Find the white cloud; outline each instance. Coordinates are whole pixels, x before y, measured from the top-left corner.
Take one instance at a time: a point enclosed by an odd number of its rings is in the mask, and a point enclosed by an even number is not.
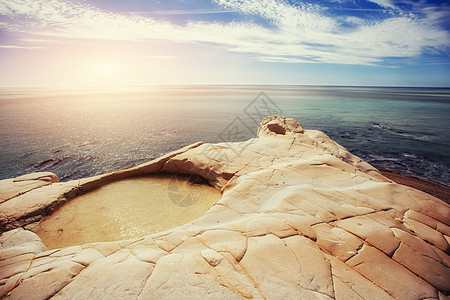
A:
[[[391,0],[368,0],[368,1],[376,4],[380,6],[381,7],[394,9],[397,8],[393,3]]]
[[[148,11],[142,11],[124,12],[121,14],[134,15],[196,15],[211,14],[215,14],[228,13],[231,11],[227,10],[215,10],[197,9],[193,9],[191,10],[170,10]]]
[[[43,49],[43,47],[31,46],[25,46],[9,45],[0,45],[0,48],[5,49],[21,49],[30,50],[39,49]]]
[[[261,16],[272,21],[281,28],[286,29],[293,29],[305,31],[309,30],[318,31],[325,31],[332,30],[335,25],[335,20],[321,14],[321,8],[317,6],[303,4],[299,4],[295,7],[281,1],[273,0],[215,0],[216,3],[227,8],[249,14],[253,14]]]
[[[61,41],[52,39],[47,39],[29,38],[21,38],[20,40],[21,42],[32,43],[38,44],[45,43],[61,43]]]
[[[362,19],[357,17],[351,16],[347,16],[349,17],[345,17],[345,21],[348,23],[359,25],[364,25],[365,23],[366,22]]]
[[[375,65],[381,62],[387,57],[405,58],[418,56],[427,49],[438,49],[449,46],[450,42],[449,32],[440,29],[435,23],[441,15],[435,10],[429,10],[423,19],[413,15],[401,14],[384,19],[367,21],[350,17],[347,22],[352,22],[352,28],[343,28],[335,18],[325,15],[322,7],[315,5],[300,5],[292,6],[280,0],[213,0],[225,9],[260,16],[272,25],[268,27],[248,22],[204,22],[194,21],[182,26],[140,15],[115,14],[102,11],[90,5],[53,0],[3,0],[0,4],[0,15],[6,16],[9,21],[8,26],[27,34],[29,39],[48,39],[53,36],[69,39],[97,39],[127,41],[163,40],[173,42],[204,42],[224,45],[229,51],[255,54],[258,60],[270,62],[287,62],[291,63],[312,62],[370,65]],[[373,0],[378,4],[387,7],[394,7],[390,0]]]
[[[297,58],[281,57],[259,56],[257,59],[264,62],[286,63],[311,63],[311,61]]]

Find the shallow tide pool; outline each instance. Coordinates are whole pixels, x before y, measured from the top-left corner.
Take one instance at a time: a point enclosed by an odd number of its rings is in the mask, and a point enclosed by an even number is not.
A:
[[[53,214],[43,219],[34,231],[38,234],[48,248],[52,249],[94,242],[105,242],[142,237],[146,235],[170,229],[187,223],[196,219],[201,216],[221,198],[220,192],[206,184],[193,183],[187,175],[159,174],[151,175],[120,180],[106,185],[96,190],[80,196],[66,204]]]

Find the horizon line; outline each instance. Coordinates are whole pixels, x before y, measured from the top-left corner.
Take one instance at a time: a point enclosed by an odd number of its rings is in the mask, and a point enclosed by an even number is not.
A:
[[[93,86],[0,86],[0,89],[35,89],[72,90],[105,89],[115,89],[138,88],[168,87],[187,87],[226,86],[230,87],[233,86],[258,86],[281,87],[348,87],[371,88],[426,88],[449,89],[450,85],[446,86],[428,86],[406,85],[362,85],[340,84],[281,84],[247,83],[238,84],[234,83],[209,83],[201,84],[203,83],[187,84],[180,83],[178,84],[159,84],[137,85],[127,85],[119,86],[115,85]]]

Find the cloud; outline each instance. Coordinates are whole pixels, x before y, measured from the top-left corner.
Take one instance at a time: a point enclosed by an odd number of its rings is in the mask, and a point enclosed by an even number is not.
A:
[[[381,7],[393,9],[395,9],[397,8],[393,3],[391,0],[368,0],[368,1],[376,4],[380,6]]]
[[[257,59],[264,62],[284,63],[311,63],[311,61],[303,59],[298,58],[280,57],[261,56],[257,58]]]
[[[44,49],[44,47],[30,46],[25,46],[9,45],[0,45],[0,48],[3,49],[20,49],[29,50],[40,49]]]
[[[126,41],[136,41],[159,40],[180,43],[201,42],[221,45],[231,52],[250,53],[258,60],[268,62],[305,63],[303,62],[371,65],[378,65],[388,57],[409,58],[419,56],[427,50],[440,51],[450,45],[449,33],[437,26],[442,17],[437,9],[430,8],[421,14],[407,13],[390,14],[384,19],[365,20],[349,17],[346,21],[352,23],[352,27],[344,26],[335,18],[325,13],[326,9],[318,5],[306,4],[298,4],[294,6],[280,0],[214,0],[214,2],[225,10],[262,18],[267,24],[257,24],[247,21],[216,22],[192,21],[183,26],[144,15],[117,14],[103,11],[91,5],[53,0],[3,0],[0,4],[0,14],[6,18],[9,27],[28,35],[29,40],[55,37],[69,39],[96,39]],[[383,7],[395,8],[390,0],[372,0]]]
[[[215,0],[216,3],[228,9],[240,11],[244,13],[258,15],[264,18],[271,20],[274,24],[283,29],[293,29],[305,31],[309,30],[316,31],[327,31],[333,29],[336,23],[334,19],[325,16],[320,12],[324,9],[317,5],[298,4],[297,6],[293,6],[281,1],[271,0],[248,0],[244,1],[240,0]]]
[[[194,9],[190,10],[166,10],[144,11],[123,12],[120,14],[135,15],[198,15],[211,14],[215,14],[230,13],[230,11],[228,10],[217,10],[197,9]]]

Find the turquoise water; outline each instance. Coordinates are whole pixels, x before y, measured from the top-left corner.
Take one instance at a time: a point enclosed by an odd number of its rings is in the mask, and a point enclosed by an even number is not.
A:
[[[355,154],[375,165],[440,182],[448,185],[450,181],[450,89],[333,87],[272,86],[168,86],[162,87],[103,90],[52,90],[34,89],[22,90],[0,89],[0,179],[8,178],[31,172],[48,171],[56,173],[61,180],[74,179],[131,167],[197,141],[214,142],[243,140],[256,136],[257,125],[264,115],[279,113],[297,120],[306,128],[321,130]]]

